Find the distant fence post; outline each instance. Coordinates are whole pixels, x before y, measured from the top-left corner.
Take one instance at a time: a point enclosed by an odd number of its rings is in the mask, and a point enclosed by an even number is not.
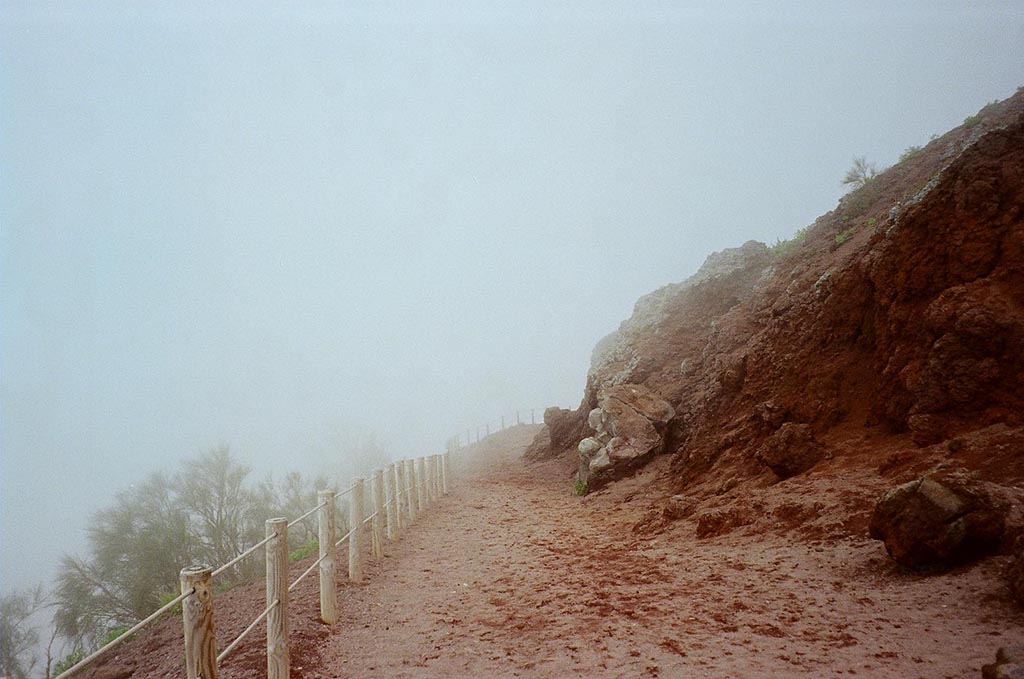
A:
[[[272,609],[267,618],[267,679],[289,679],[290,667],[288,605],[288,522],[285,517],[266,520],[266,536],[271,539],[266,546],[266,598],[268,608],[276,602],[280,602]]]
[[[405,476],[406,496],[409,519],[410,523],[415,521],[418,513],[416,504],[417,500],[415,492],[415,466],[412,460],[408,459],[404,461]]]
[[[449,493],[448,487],[449,461],[451,453],[447,452],[441,457],[442,471],[442,492],[445,496]]]
[[[363,576],[361,546],[361,537],[364,515],[364,479],[358,478],[355,482],[350,495],[350,519],[351,533],[349,537],[349,579],[353,582],[361,582]]]
[[[327,624],[334,624],[337,620],[337,609],[335,554],[336,516],[335,494],[334,490],[320,490],[318,494],[318,502],[321,506],[318,515],[319,522],[318,531],[320,565],[319,572],[321,620]]]
[[[204,566],[186,567],[180,571],[180,587],[183,594],[194,589],[194,593],[182,601],[182,608],[186,673],[187,679],[217,679],[216,646],[216,639],[214,631],[213,606],[212,569]]]
[[[531,409],[531,424],[536,424],[535,411],[534,409]]]
[[[386,536],[388,541],[392,541],[396,538],[397,532],[397,487],[395,475],[395,466],[393,463],[385,467],[384,472],[385,497],[386,507]]]
[[[417,478],[418,482],[417,489],[418,505],[421,512],[425,511],[427,507],[427,497],[425,491],[425,480],[426,476],[425,463],[423,456],[417,459]]]
[[[399,529],[402,529],[408,525],[409,521],[406,504],[407,502],[407,494],[405,486],[405,467],[403,459],[395,463],[396,485],[397,509],[397,524]]]
[[[383,532],[384,516],[383,470],[377,468],[372,475],[372,493],[373,519],[371,520],[372,534],[372,552],[375,559],[379,559],[383,557]]]
[[[485,435],[489,437],[491,433],[490,430],[489,422],[488,421],[485,425]]]
[[[437,501],[436,484],[437,479],[436,472],[436,468],[434,464],[434,455],[430,455],[425,458],[428,471],[428,483],[427,487],[428,491],[429,501],[432,505]]]
[[[516,424],[519,425],[521,424],[520,418],[520,414],[519,410],[516,410]]]

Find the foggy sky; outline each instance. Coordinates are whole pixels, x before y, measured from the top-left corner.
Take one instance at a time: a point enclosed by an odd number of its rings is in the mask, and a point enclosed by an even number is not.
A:
[[[29,584],[47,573],[61,552],[82,550],[86,516],[133,480],[223,443],[256,469],[349,472],[338,451],[374,432],[396,457],[439,451],[446,437],[511,410],[578,405],[593,344],[627,317],[637,296],[692,274],[708,253],[746,241],[785,238],[835,205],[853,155],[863,155],[883,166],[1024,83],[1024,16],[1018,3],[825,3],[666,5],[478,3],[274,5],[5,3],[0,8],[0,364],[0,586]]]

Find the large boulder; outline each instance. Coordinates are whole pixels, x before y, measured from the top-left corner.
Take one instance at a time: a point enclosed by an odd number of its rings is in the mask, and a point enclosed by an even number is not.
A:
[[[982,666],[982,679],[1024,679],[1024,644],[1016,644],[1018,645],[999,648],[996,654],[996,663]]]
[[[592,490],[642,463],[652,455],[662,451],[668,423],[675,414],[671,405],[642,385],[622,384],[606,388],[599,394],[599,406],[588,413],[587,422],[595,434],[580,441],[577,447],[580,462],[578,478],[580,486]]]
[[[1004,532],[1006,508],[994,500],[982,483],[963,473],[950,473],[941,475],[928,475],[890,490],[879,499],[873,511],[869,527],[870,537],[883,541],[890,556],[900,564],[915,570],[928,570],[946,568],[969,562],[993,552],[998,546]]]
[[[754,456],[781,478],[785,479],[807,471],[820,461],[825,453],[825,449],[816,439],[810,425],[787,422],[768,437]]]
[[[540,460],[556,456],[575,447],[580,438],[586,434],[586,412],[579,410],[574,411],[553,406],[545,409],[543,417],[544,425],[535,437],[533,441],[524,453],[524,458],[530,460]]]

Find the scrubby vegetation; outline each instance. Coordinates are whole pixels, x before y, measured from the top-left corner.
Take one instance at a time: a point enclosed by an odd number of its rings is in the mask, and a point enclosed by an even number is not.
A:
[[[117,495],[112,505],[94,514],[89,530],[89,552],[87,556],[64,556],[54,594],[56,631],[78,650],[98,647],[177,595],[180,569],[200,562],[216,566],[229,561],[265,536],[265,519],[275,516],[297,517],[317,504],[316,490],[332,487],[326,478],[309,479],[294,471],[277,484],[271,477],[257,483],[249,482],[251,470],[237,461],[225,446],[210,451],[186,462],[179,473],[172,476],[158,473]],[[293,555],[315,549],[315,520],[294,525],[288,536]],[[218,589],[250,578],[262,568],[260,559],[247,559],[218,577]]]

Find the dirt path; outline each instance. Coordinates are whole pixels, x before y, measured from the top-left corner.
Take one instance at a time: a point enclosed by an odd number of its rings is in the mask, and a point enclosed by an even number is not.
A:
[[[530,432],[506,436],[504,448],[488,451],[452,485],[452,493],[400,537],[383,560],[368,567],[366,584],[342,589],[341,619],[322,646],[323,669],[302,668],[305,677],[830,677],[978,677],[998,646],[1024,637],[1024,617],[994,603],[998,598],[995,559],[956,575],[920,578],[895,574],[874,541],[854,540],[827,546],[796,543],[769,537],[752,549],[750,537],[731,536],[699,542],[691,531],[640,539],[629,530],[644,508],[627,501],[630,486],[645,482],[643,478],[621,484],[616,494],[587,499],[585,509],[571,493],[565,464],[551,463],[525,467],[516,459]]]

